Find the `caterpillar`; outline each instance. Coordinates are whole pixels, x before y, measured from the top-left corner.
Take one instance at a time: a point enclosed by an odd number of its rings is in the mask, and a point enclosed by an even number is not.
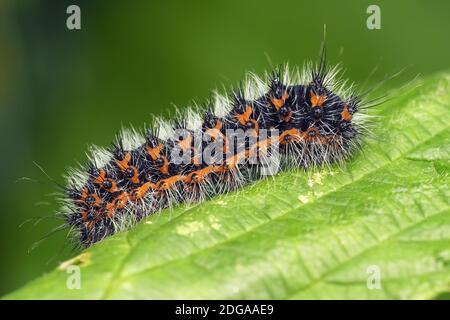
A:
[[[87,247],[134,224],[153,213],[181,202],[200,202],[216,194],[225,193],[268,175],[291,168],[309,168],[343,162],[358,150],[368,130],[366,125],[368,117],[366,110],[370,103],[366,102],[363,94],[357,94],[353,85],[342,79],[340,66],[328,67],[323,52],[317,64],[308,63],[301,69],[290,69],[286,63],[261,77],[249,72],[239,87],[228,94],[213,92],[210,99],[202,106],[191,107],[182,112],[178,111],[175,119],[170,122],[156,117],[150,128],[145,130],[123,129],[109,148],[91,147],[86,166],[70,169],[66,176],[67,183],[64,189],[62,214],[72,233],[83,247]]]

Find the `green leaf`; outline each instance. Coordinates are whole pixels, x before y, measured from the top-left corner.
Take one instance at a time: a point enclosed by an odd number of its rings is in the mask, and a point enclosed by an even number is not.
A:
[[[450,73],[444,73],[425,80],[418,86],[379,107],[374,139],[367,142],[362,151],[343,167],[334,167],[308,172],[297,170],[282,173],[231,194],[220,196],[197,206],[181,206],[150,217],[128,232],[121,233],[94,246],[58,268],[5,297],[9,299],[46,298],[92,298],[96,299],[123,298],[165,299],[196,298],[212,299],[226,298],[262,299],[335,298],[376,299],[447,298],[450,291],[450,212],[449,201],[450,131]],[[81,289],[69,290],[66,284],[71,275],[71,264],[80,266]],[[367,284],[373,275],[371,267],[379,271],[381,288],[374,288]]]

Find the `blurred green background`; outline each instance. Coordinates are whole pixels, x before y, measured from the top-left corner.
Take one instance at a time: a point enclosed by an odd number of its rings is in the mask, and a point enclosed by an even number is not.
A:
[[[154,114],[168,115],[173,110],[172,103],[182,107],[194,99],[200,103],[208,97],[210,90],[222,85],[236,85],[249,70],[261,73],[270,67],[267,56],[276,64],[288,61],[293,65],[302,65],[305,59],[316,59],[323,36],[323,25],[327,24],[327,46],[329,60],[333,63],[342,61],[348,78],[358,83],[364,82],[375,66],[379,66],[378,71],[369,81],[374,82],[405,67],[406,71],[386,85],[390,87],[407,82],[417,74],[426,75],[449,67],[450,45],[448,34],[450,30],[450,1],[269,1],[265,0],[187,1],[30,1],[0,0],[0,143],[1,161],[0,198],[2,207],[0,217],[0,295],[11,291],[47,271],[72,254],[65,241],[66,234],[61,232],[50,237],[29,254],[28,249],[52,228],[61,223],[50,216],[58,209],[52,194],[57,190],[32,162],[40,164],[49,175],[60,181],[66,168],[84,160],[84,154],[89,144],[108,145],[122,125],[140,126]],[[72,32],[66,28],[66,9],[69,4],[79,4],[82,14],[82,30]],[[382,30],[367,30],[367,6],[374,3],[381,7]],[[31,222],[19,227],[25,220],[51,215],[37,224]],[[16,181],[21,177],[27,177],[39,182]]]

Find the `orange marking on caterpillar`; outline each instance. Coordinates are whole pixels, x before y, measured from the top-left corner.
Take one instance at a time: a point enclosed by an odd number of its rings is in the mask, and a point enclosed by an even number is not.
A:
[[[87,188],[83,188],[82,190],[80,199],[76,200],[78,202],[84,203],[88,195],[88,191]]]
[[[265,148],[265,149],[272,144],[272,138],[269,137],[264,140],[258,142],[250,147],[249,150],[245,150],[240,152],[236,154],[232,157],[227,159],[226,162],[226,167],[220,167],[222,171],[221,172],[235,168],[238,163],[242,159],[248,158],[255,155],[255,152],[257,152],[259,148]]]
[[[91,205],[93,206],[97,206],[97,207],[101,205],[102,202],[100,197],[96,194],[92,193],[88,195],[88,197],[92,196],[95,200],[93,204]]]
[[[227,144],[228,142],[226,137],[221,131],[223,124],[221,121],[217,121],[215,128],[211,128],[206,130],[205,133],[211,137],[211,141],[215,141],[219,136],[222,137],[223,141],[223,152],[226,152],[227,150]],[[201,160],[200,163],[195,163],[197,164],[201,164]]]
[[[279,137],[279,143],[282,144],[286,144],[290,143],[294,141],[299,141],[301,138],[300,134],[298,129],[294,128],[288,130],[286,130],[281,133]]]
[[[251,131],[253,131],[252,134],[254,136],[258,136],[259,128],[259,123],[254,119],[252,119],[248,120],[254,124],[254,129]]]
[[[188,175],[185,180],[188,183],[200,183],[211,173],[216,173],[223,172],[224,168],[220,166],[212,165],[209,166],[204,168],[193,172]]]
[[[150,189],[156,189],[156,185],[150,182],[147,182],[145,183],[139,187],[134,189],[131,193],[131,196],[133,201],[143,198]]]
[[[229,170],[236,167],[242,159],[245,159],[248,155],[248,150],[244,150],[234,155],[233,157],[229,158],[226,159],[226,165],[225,170]]]
[[[222,135],[221,130],[223,126],[222,122],[218,120],[214,128],[207,129],[205,132],[206,134],[210,136],[212,141],[213,141],[220,135]]]
[[[305,142],[313,142],[319,144],[328,144],[331,138],[327,136],[325,136],[321,134],[319,129],[318,128],[310,127],[305,131],[301,132],[301,140]],[[312,136],[311,133],[314,132]]]
[[[283,117],[281,117],[281,120],[285,122],[289,122],[291,120],[293,113],[293,111],[290,111],[287,116]]]
[[[109,218],[111,218],[115,215],[115,210],[125,208],[129,201],[129,196],[127,192],[123,192],[110,202],[107,204],[106,208],[107,214],[105,215]]]
[[[102,169],[101,169],[98,176],[93,179],[94,183],[99,184],[100,184],[104,181],[106,176],[106,171]]]
[[[267,139],[263,141],[260,141],[251,146],[247,152],[245,153],[245,157],[248,158],[252,157],[256,155],[260,148],[260,144],[266,144],[266,143],[268,139]]]
[[[117,165],[121,171],[125,171],[128,167],[128,164],[131,159],[131,154],[127,152],[126,154],[125,152],[125,156],[123,160],[115,160]]]
[[[111,187],[109,188],[105,188],[102,184],[102,188],[106,190],[111,193],[113,193],[119,191],[119,189],[116,181],[110,178],[105,180],[106,181],[110,181],[111,183]]]
[[[131,178],[127,177],[128,180],[135,184],[138,184],[139,182],[139,176],[138,171],[135,166],[131,166],[127,169],[132,169],[133,171],[133,176]]]
[[[252,107],[248,105],[247,104],[245,112],[241,114],[236,114],[235,117],[241,125],[245,125],[248,122],[253,111]]]
[[[182,140],[178,142],[178,145],[184,152],[190,148],[192,143],[193,139],[191,134],[188,134],[187,137]]]
[[[157,185],[158,190],[168,190],[177,182],[184,181],[186,178],[186,176],[182,175],[176,175],[160,181]]]
[[[311,97],[310,99],[311,103],[311,107],[323,107],[324,102],[328,99],[327,98],[325,95],[318,95],[316,94],[312,91],[310,91],[310,95]]]
[[[112,193],[115,192],[119,191],[119,189],[116,182],[114,180],[110,178],[106,178],[106,171],[102,169],[99,171],[99,175],[96,177],[95,178],[93,182],[100,185],[102,189]],[[111,187],[109,188],[104,187],[104,184],[102,184],[106,181],[110,181],[111,183]]]
[[[95,222],[92,220],[86,223],[86,228],[90,230],[94,227]]]
[[[146,148],[148,153],[153,161],[154,161],[158,158],[163,147],[163,144],[159,144],[157,147],[153,148],[147,145]]]
[[[129,200],[128,193],[126,192],[124,192],[118,196],[114,201],[117,209],[121,209],[125,207],[127,204]]]
[[[81,212],[82,221],[85,222],[87,221],[87,212],[85,210],[81,210],[80,214]]]
[[[164,163],[159,170],[162,174],[167,175],[169,172],[169,164],[168,159],[164,156],[162,156],[162,157],[164,161]]]
[[[278,99],[274,97],[271,97],[271,103],[275,106],[276,110],[278,110],[282,107],[283,107],[286,101],[289,97],[289,95],[286,90],[281,99]]]
[[[273,137],[269,137],[265,139],[266,140],[260,141],[258,142],[257,145],[258,148],[267,148],[271,146],[272,145],[272,141],[275,140]]]
[[[223,152],[226,152],[227,150],[227,145],[228,141],[226,135],[224,135],[221,131],[223,124],[222,122],[218,120],[214,129],[208,129],[208,134],[212,137],[212,141],[213,141],[219,136],[221,136],[223,140]],[[209,131],[209,130],[213,130],[214,131]]]
[[[201,152],[198,152],[196,148],[193,148],[192,153],[193,151],[193,155],[191,159],[191,163],[195,165],[201,165],[202,163],[202,156]]]
[[[310,141],[315,140],[319,137],[321,137],[320,131],[317,128],[311,127],[306,130],[306,131],[302,133],[302,138],[305,140]],[[312,136],[311,137],[311,132],[314,132],[314,135]]]
[[[345,105],[342,112],[341,111],[341,116],[342,120],[347,121],[347,122],[352,120],[352,116],[349,111],[347,105]]]

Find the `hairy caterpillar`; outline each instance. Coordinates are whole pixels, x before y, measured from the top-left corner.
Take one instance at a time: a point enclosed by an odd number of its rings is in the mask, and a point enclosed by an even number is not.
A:
[[[142,134],[133,129],[123,130],[109,149],[92,147],[87,165],[78,169],[71,169],[68,173],[62,212],[65,220],[82,245],[87,247],[161,209],[183,201],[197,202],[216,194],[226,192],[279,170],[294,167],[308,168],[343,161],[358,149],[366,132],[367,115],[362,111],[372,104],[353,91],[353,86],[340,79],[338,67],[328,67],[323,52],[318,65],[307,64],[302,70],[291,70],[286,66],[278,68],[263,79],[253,74],[249,74],[243,84],[230,95],[223,95],[216,92],[203,108],[198,110],[190,109],[181,113],[172,122],[156,119],[151,128]]]

